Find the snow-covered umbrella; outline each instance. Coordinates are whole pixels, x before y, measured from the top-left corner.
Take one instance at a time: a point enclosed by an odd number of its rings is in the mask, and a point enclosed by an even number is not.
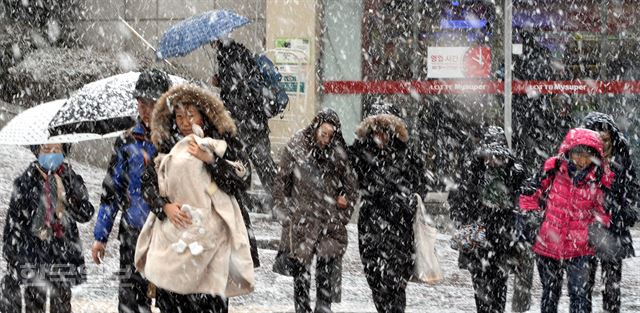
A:
[[[59,135],[77,133],[86,133],[105,134],[126,129],[134,125],[137,112],[137,102],[133,96],[133,92],[140,73],[135,71],[123,74],[116,75],[93,82],[86,85],[76,92],[68,99],[49,123],[49,130],[52,135]],[[177,76],[169,75],[173,84],[187,83],[185,79]]]
[[[160,39],[159,46],[156,53],[159,60],[174,57],[183,56],[200,47],[206,44],[219,39],[236,29],[250,22],[249,19],[234,12],[229,10],[212,10],[193,16],[174,25],[167,29]]]
[[[104,135],[81,133],[50,137],[48,129],[48,125],[53,117],[65,103],[66,99],[62,99],[41,104],[23,111],[12,119],[5,127],[0,130],[0,145],[34,145],[50,143],[60,143],[75,142],[98,139],[117,136],[120,132],[116,132]]]

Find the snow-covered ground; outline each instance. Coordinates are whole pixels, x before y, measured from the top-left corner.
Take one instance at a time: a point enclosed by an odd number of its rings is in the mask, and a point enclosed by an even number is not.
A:
[[[470,276],[467,271],[457,269],[457,252],[449,248],[450,235],[440,234],[437,243],[437,253],[443,268],[445,278],[442,283],[434,286],[410,283],[407,292],[407,312],[470,312],[475,310]],[[95,312],[106,313],[117,312],[117,281],[115,273],[118,267],[118,249],[117,233],[112,233],[104,264],[98,267],[91,262],[90,251],[94,221],[80,226],[89,275],[87,283],[74,288],[72,304],[75,312]],[[293,312],[292,288],[292,279],[273,273],[271,267],[276,253],[272,250],[260,249],[261,266],[256,273],[256,290],[251,295],[230,299],[230,312]],[[357,250],[357,231],[355,225],[349,225],[350,244],[343,265],[343,286],[342,303],[334,304],[333,309],[337,312],[376,312],[363,273]],[[6,212],[12,188],[12,180],[21,173],[34,158],[28,149],[2,146],[0,150],[0,227],[4,227]],[[622,284],[623,302],[622,312],[640,312],[640,258],[625,259]],[[97,209],[102,178],[105,174],[105,170],[71,161],[72,165],[84,178],[91,195],[91,199]],[[279,225],[269,221],[255,220],[256,236],[263,239],[279,238]],[[534,283],[532,312],[539,311],[541,287],[536,275]],[[594,312],[601,312],[601,286],[598,284],[594,293]],[[568,312],[568,297],[564,289],[565,294],[561,299],[560,312]],[[640,231],[636,229],[633,233],[637,250],[640,242]],[[4,274],[6,266],[4,260],[0,260],[0,275]],[[506,310],[510,312],[511,289]]]

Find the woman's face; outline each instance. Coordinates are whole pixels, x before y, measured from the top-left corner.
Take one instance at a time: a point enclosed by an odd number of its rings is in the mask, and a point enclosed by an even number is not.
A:
[[[384,149],[388,144],[390,140],[390,137],[388,133],[384,131],[380,130],[377,130],[373,131],[373,139],[376,144],[380,149]]]
[[[199,126],[203,126],[203,117],[194,105],[187,104],[187,105],[178,106],[175,110],[176,123],[178,127],[179,131],[183,136],[187,136],[193,133],[192,129],[192,125],[195,124]]]
[[[583,170],[593,162],[593,156],[591,153],[584,151],[581,151],[577,152],[571,152],[570,155],[571,160],[575,163],[578,169],[579,170]]]
[[[335,132],[335,128],[332,124],[328,123],[324,123],[320,125],[321,126],[317,129],[316,136],[316,141],[318,145],[320,148],[324,148],[330,144],[333,138]]]

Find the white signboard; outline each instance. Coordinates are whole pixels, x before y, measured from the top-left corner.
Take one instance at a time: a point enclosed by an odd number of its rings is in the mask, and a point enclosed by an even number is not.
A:
[[[491,52],[488,47],[480,46],[475,47],[428,47],[427,78],[486,78],[490,76],[491,62]]]
[[[310,52],[310,43],[308,39],[298,38],[279,38],[275,40],[275,48],[284,49],[288,49],[292,50],[288,53],[284,51],[276,51],[276,57],[275,62],[279,64],[290,64],[307,63],[309,58]]]

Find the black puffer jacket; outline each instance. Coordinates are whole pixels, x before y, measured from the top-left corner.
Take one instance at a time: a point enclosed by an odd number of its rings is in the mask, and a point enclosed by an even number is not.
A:
[[[640,191],[630,153],[629,144],[623,133],[619,129],[616,124],[611,115],[598,112],[591,112],[584,118],[583,123],[584,127],[596,131],[602,131],[606,130],[610,131],[612,138],[612,157],[609,164],[611,169],[614,173],[615,177],[611,190],[607,194],[605,210],[612,216],[612,222],[609,229],[616,236],[615,240],[619,241],[620,245],[612,245],[621,247],[621,251],[613,251],[616,257],[620,259],[636,255],[635,254],[632,242],[632,238],[629,228],[634,226],[638,219],[637,204],[637,193]]]
[[[487,245],[470,251],[460,251],[460,268],[466,268],[468,261],[486,259],[488,255],[508,256],[514,247],[515,235],[516,207],[517,192],[525,177],[525,172],[506,145],[506,138],[502,128],[493,126],[487,129],[480,147],[468,162],[461,174],[458,188],[450,192],[449,199],[451,205],[450,214],[453,221],[459,225],[468,225],[474,223],[478,223],[486,228],[486,241]],[[492,157],[501,161],[494,163],[489,161]]]
[[[236,42],[233,41],[225,43],[221,43],[218,49],[217,59],[219,67],[220,96],[236,123],[241,132],[252,131],[260,131],[269,132],[267,121],[268,121],[265,104],[261,91],[252,87],[252,82],[260,81],[261,77],[260,71],[255,61],[255,55],[243,45]]]
[[[23,174],[14,181],[14,189],[10,202],[5,226],[3,234],[3,255],[9,267],[16,269],[19,274],[25,274],[32,270],[35,277],[28,277],[20,275],[19,279],[22,283],[26,283],[33,279],[44,279],[55,284],[70,286],[80,284],[86,280],[82,247],[76,222],[87,223],[93,215],[95,209],[89,201],[87,189],[82,178],[72,170],[68,164],[64,163],[56,173],[62,178],[67,203],[60,221],[63,228],[62,237],[50,236],[48,240],[42,240],[33,233],[32,228],[39,206],[45,183],[36,160],[28,166]]]
[[[351,163],[357,175],[362,204],[359,212],[358,225],[360,254],[366,273],[370,270],[379,270],[395,273],[395,277],[408,279],[413,272],[414,236],[412,228],[416,210],[415,192],[424,197],[426,190],[424,179],[424,167],[421,161],[407,146],[409,135],[404,121],[393,114],[377,114],[365,118],[357,130],[357,139],[350,148]],[[390,140],[384,149],[379,148],[373,138],[373,131],[382,131],[389,135]]]

